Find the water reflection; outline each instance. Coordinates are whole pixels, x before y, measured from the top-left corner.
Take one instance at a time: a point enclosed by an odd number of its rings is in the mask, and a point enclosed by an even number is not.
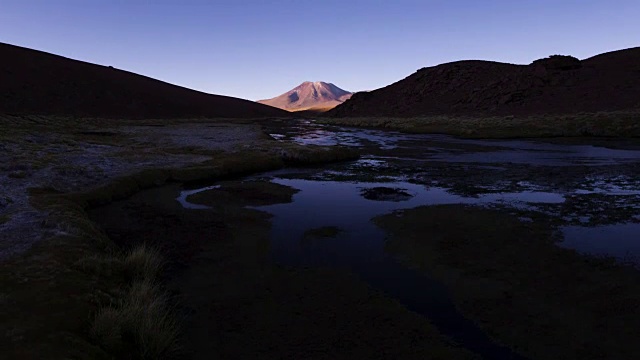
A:
[[[256,208],[275,215],[273,222],[274,234],[272,243],[273,255],[277,260],[289,265],[319,265],[336,262],[345,264],[334,256],[352,259],[360,257],[371,259],[384,257],[383,240],[377,229],[371,222],[371,218],[398,210],[427,205],[462,204],[490,204],[499,203],[521,208],[526,208],[535,203],[561,203],[565,200],[562,194],[528,191],[513,193],[497,193],[485,194],[478,197],[468,197],[450,193],[446,188],[432,187],[404,182],[394,182],[393,186],[412,196],[402,201],[391,199],[370,199],[363,195],[363,190],[389,187],[384,183],[348,182],[274,178],[273,182],[300,190],[293,198],[293,203],[271,205]],[[347,230],[343,236],[350,233],[357,235],[348,241],[332,242],[337,249],[326,249],[332,255],[328,258],[326,253],[315,251],[306,253],[300,245],[299,240],[307,230],[326,226],[334,226]]]
[[[204,210],[211,208],[208,206],[192,203],[187,200],[187,197],[202,192],[209,190],[220,188],[220,185],[212,185],[214,186],[209,186],[201,188],[188,190],[182,190],[179,195],[176,199],[183,207],[187,209],[198,210]]]
[[[559,244],[560,246],[573,249],[585,254],[599,256],[608,256],[613,257],[625,263],[629,263],[640,268],[640,223],[633,223],[631,224],[618,224],[593,227],[567,226],[562,229],[564,237],[564,241]]]
[[[368,190],[385,188],[385,184],[274,178],[273,182],[301,190],[293,196],[293,203],[255,207],[273,215],[271,235],[271,257],[279,264],[292,267],[326,266],[347,268],[374,287],[385,292],[411,310],[424,315],[445,334],[466,348],[488,359],[521,359],[510,350],[493,343],[476,325],[459,314],[452,301],[445,286],[436,281],[400,264],[385,252],[384,247],[386,234],[370,220],[374,217],[394,210],[411,208],[422,205],[461,203],[490,203],[499,198],[498,194],[476,198],[468,198],[448,193],[445,188],[433,188],[407,183],[393,183],[401,192],[410,196],[403,201],[387,198],[368,199],[365,195]],[[524,195],[521,199],[517,194],[502,194],[503,201],[561,201],[562,197],[541,193]],[[304,241],[307,230],[331,227],[339,229],[334,238],[310,242]]]
[[[284,141],[291,141],[305,145],[340,145],[360,147],[372,144],[382,150],[401,149],[411,149],[421,154],[432,154],[427,157],[431,160],[453,162],[496,163],[509,163],[554,166],[568,165],[577,166],[593,166],[640,161],[640,151],[616,149],[587,145],[554,144],[527,140],[480,140],[462,139],[440,134],[409,134],[392,131],[369,129],[358,129],[320,124],[305,119],[297,125],[281,129],[281,133],[273,133],[272,136]],[[465,147],[486,148],[481,151],[461,151],[451,148],[451,143]]]

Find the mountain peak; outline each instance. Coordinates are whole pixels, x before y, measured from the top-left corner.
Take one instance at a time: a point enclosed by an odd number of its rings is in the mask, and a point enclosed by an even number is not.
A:
[[[319,111],[326,111],[342,103],[351,97],[352,93],[339,88],[333,84],[321,81],[305,81],[291,90],[272,99],[262,100],[257,102],[290,111],[314,110]]]

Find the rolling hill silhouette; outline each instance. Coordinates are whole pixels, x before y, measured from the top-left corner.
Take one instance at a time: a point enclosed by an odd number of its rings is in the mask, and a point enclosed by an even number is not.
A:
[[[184,118],[188,117],[237,118],[280,116],[289,116],[287,112],[250,101],[230,97],[208,94],[174,85],[133,73],[108,67],[70,59],[36,50],[0,43],[0,113],[23,114],[89,116],[138,118]]]
[[[640,109],[640,47],[601,54],[581,61],[570,56],[555,56],[535,61],[529,65],[517,65],[486,61],[459,61],[421,69],[404,79],[381,89],[353,94],[351,99],[330,111],[328,116],[343,117],[376,116],[407,117],[427,115],[472,115],[476,116],[503,115],[567,114],[572,113]]]
[[[342,103],[351,97],[352,93],[339,88],[332,83],[320,82],[310,82],[308,81],[303,83],[291,90],[281,95],[271,99],[263,100],[257,102],[290,111],[301,111],[305,110],[312,111],[326,111]]]

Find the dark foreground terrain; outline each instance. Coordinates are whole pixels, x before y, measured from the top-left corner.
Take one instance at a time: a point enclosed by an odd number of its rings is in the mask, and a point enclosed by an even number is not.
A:
[[[180,320],[173,310],[175,303],[164,287],[166,255],[173,259],[172,253],[161,253],[157,248],[138,242],[133,246],[118,246],[87,215],[87,209],[128,197],[144,189],[171,183],[217,179],[294,166],[358,158],[353,151],[337,148],[307,147],[277,142],[264,134],[257,123],[206,119],[173,121],[161,120],[121,120],[31,116],[0,116],[0,263],[0,347],[4,359],[80,358],[85,359],[137,358],[169,358],[181,347],[178,337]]]
[[[124,246],[130,246],[132,240],[146,242],[169,250],[174,268],[168,287],[177,294],[181,314],[184,318],[185,338],[181,356],[197,359],[223,358],[276,359],[285,357],[311,359],[390,358],[422,359],[431,357],[445,359],[474,359],[469,352],[452,346],[428,321],[417,314],[409,312],[399,304],[343,269],[323,268],[294,269],[274,263],[269,256],[271,246],[269,214],[244,207],[290,202],[295,189],[264,182],[221,182],[222,187],[195,198],[195,202],[205,204],[209,209],[185,209],[175,199],[180,195],[180,187],[163,188],[139,194],[126,201],[95,210],[91,215],[106,229],[111,238]]]
[[[634,335],[640,323],[639,248],[634,240],[640,236],[640,185],[636,176],[640,151],[635,141],[597,141],[600,146],[589,145],[590,139],[568,141],[462,140],[440,135],[415,135],[317,125],[311,122],[287,123],[270,122],[263,128],[284,144],[323,145],[345,144],[360,149],[361,160],[326,166],[284,170],[228,180],[147,190],[126,200],[92,210],[91,217],[104,228],[111,239],[126,248],[142,242],[161,248],[170,260],[163,281],[172,293],[185,330],[177,356],[196,358],[298,358],[321,359],[349,358],[520,359],[634,359],[640,352]]]
[[[0,43],[0,261],[0,346],[2,359],[170,359],[175,358],[338,359],[639,359],[637,330],[640,326],[640,245],[640,155],[636,48],[582,60],[555,57],[524,66],[472,61],[449,64],[423,70],[384,89],[356,95],[335,110],[332,119],[292,121],[287,112],[243,100],[200,93],[127,72]]]

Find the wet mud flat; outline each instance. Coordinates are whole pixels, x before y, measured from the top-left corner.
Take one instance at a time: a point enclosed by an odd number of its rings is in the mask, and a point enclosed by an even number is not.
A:
[[[159,188],[95,211],[94,218],[119,242],[153,241],[165,247],[175,263],[167,279],[178,300],[185,322],[186,357],[255,358],[487,358],[575,359],[636,358],[640,350],[633,339],[640,323],[637,261],[640,214],[639,152],[631,148],[527,141],[462,140],[438,135],[410,135],[390,132],[322,126],[303,121],[296,126],[275,126],[268,132],[281,141],[302,144],[349,145],[361,151],[361,160],[327,166],[285,170],[195,187]]]

